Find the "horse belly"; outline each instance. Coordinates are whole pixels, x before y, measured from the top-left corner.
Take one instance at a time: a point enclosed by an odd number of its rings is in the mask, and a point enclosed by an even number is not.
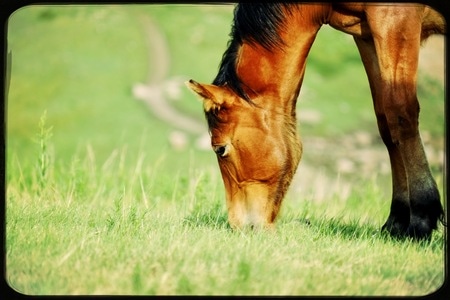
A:
[[[368,6],[363,3],[338,3],[333,5],[329,18],[327,23],[334,28],[341,31],[359,38],[367,38],[371,36],[371,31],[366,19],[366,9]],[[446,25],[444,17],[440,13],[428,6],[419,4],[414,4],[417,8],[422,10],[422,24],[421,41],[433,34],[446,34]],[[379,5],[380,8],[391,7],[395,7],[395,5]],[[413,5],[401,5],[401,4],[396,7],[402,7],[409,8]],[[378,5],[373,4],[373,6],[377,6]]]
[[[338,30],[354,36],[364,38],[370,36],[370,31],[367,23],[365,19],[364,6],[360,3],[337,3],[339,4],[334,4],[327,23],[332,27]]]

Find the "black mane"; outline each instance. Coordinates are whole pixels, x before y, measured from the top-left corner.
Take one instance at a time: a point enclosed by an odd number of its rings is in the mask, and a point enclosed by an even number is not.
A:
[[[239,3],[234,10],[234,19],[230,35],[231,39],[228,43],[228,48],[224,53],[220,64],[219,71],[212,84],[220,86],[226,85],[242,98],[251,101],[249,97],[244,91],[242,86],[243,84],[236,73],[235,63],[239,47],[244,41],[247,42],[261,45],[269,51],[275,47],[284,45],[278,33],[278,28],[283,25],[284,14],[288,9],[289,4],[283,3]]]

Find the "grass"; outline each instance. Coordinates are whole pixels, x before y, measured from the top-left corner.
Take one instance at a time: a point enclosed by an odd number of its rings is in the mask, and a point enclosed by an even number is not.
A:
[[[285,199],[276,232],[233,232],[228,228],[222,180],[213,154],[191,148],[183,153],[172,149],[167,142],[167,135],[174,128],[158,119],[132,97],[131,88],[135,82],[145,82],[147,75],[148,55],[138,14],[148,14],[167,35],[172,61],[170,75],[188,75],[199,81],[211,81],[226,45],[232,13],[231,6],[193,6],[138,5],[134,6],[37,6],[24,8],[11,16],[8,28],[8,47],[14,52],[7,109],[6,212],[6,280],[11,287],[21,293],[35,295],[69,294],[156,295],[164,294],[247,295],[423,295],[436,291],[444,283],[444,234],[441,226],[428,243],[392,239],[380,233],[379,229],[388,214],[387,187],[374,180],[355,178],[349,196],[333,195],[321,203],[303,195],[291,194]],[[368,88],[356,51],[348,37],[324,27],[311,53],[299,108],[320,109],[325,121],[316,125],[301,125],[302,135],[316,135],[335,139],[356,129],[376,131]],[[421,124],[435,139],[443,136],[441,113],[428,117],[426,112],[443,111],[443,89],[431,79],[426,79],[419,92],[429,97],[422,107],[424,118]],[[184,91],[179,106],[189,113],[203,119],[200,105],[188,91]],[[329,57],[335,67],[328,68],[326,62]],[[352,78],[352,90],[348,89],[348,78]],[[326,41],[332,41],[337,45],[332,49]],[[351,110],[341,108],[344,101]]]
[[[351,216],[343,210],[325,210],[306,201],[295,207],[287,200],[276,233],[262,232],[232,232],[228,227],[221,197],[221,181],[214,169],[198,169],[194,167],[187,171],[193,176],[178,175],[175,189],[167,185],[167,179],[158,175],[164,168],[164,161],[159,166],[147,164],[141,152],[132,164],[126,167],[121,163],[126,155],[124,149],[117,149],[118,160],[105,162],[99,170],[94,168],[95,158],[80,154],[80,159],[75,158],[69,172],[51,169],[45,187],[40,186],[38,167],[31,186],[16,178],[9,180],[7,226],[7,278],[10,285],[22,293],[39,295],[52,294],[164,294],[252,295],[422,295],[432,292],[443,283],[443,241],[441,229],[428,244],[393,240],[379,233],[380,219],[371,214],[372,219],[363,220],[359,217],[367,208],[364,203],[353,204]],[[364,197],[376,207],[370,210],[380,210],[382,205],[375,194],[368,192]],[[327,205],[343,205],[332,198]]]
[[[296,204],[287,198],[276,232],[232,232],[228,227],[222,201],[221,180],[214,168],[197,168],[193,161],[189,170],[178,173],[173,179],[175,186],[167,185],[169,173],[163,177],[165,162],[162,156],[158,164],[147,163],[144,152],[139,152],[128,166],[123,165],[127,155],[125,148],[114,150],[110,157],[98,168],[90,147],[73,159],[70,165],[60,168],[48,166],[40,167],[41,157],[48,157],[49,140],[42,134],[43,152],[35,158],[39,163],[32,174],[30,182],[24,182],[24,176],[14,176],[8,181],[7,222],[7,279],[11,287],[22,293],[38,295],[55,294],[140,294],[271,295],[423,295],[435,291],[443,282],[443,267],[444,261],[442,228],[428,243],[394,240],[380,233],[381,211],[384,206],[374,188],[357,190],[347,199],[332,199],[322,206],[305,200]],[[43,169],[47,170],[46,185],[42,186],[40,178]],[[15,169],[23,169],[20,162],[16,161]],[[366,202],[351,200],[363,196]],[[49,131],[44,127],[40,131]]]

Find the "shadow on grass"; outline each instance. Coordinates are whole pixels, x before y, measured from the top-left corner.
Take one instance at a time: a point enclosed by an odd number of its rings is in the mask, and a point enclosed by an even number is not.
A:
[[[416,245],[420,247],[432,248],[432,250],[442,249],[444,242],[444,235],[442,230],[435,231],[431,238],[426,240],[417,240],[409,237],[391,236],[388,232],[382,231],[380,227],[367,223],[361,223],[358,219],[349,220],[345,220],[342,218],[330,218],[328,219],[324,217],[315,219],[302,218],[295,218],[293,221],[301,223],[320,235],[329,236],[333,236],[350,240],[372,240],[386,243],[403,244],[403,243]]]
[[[444,243],[444,235],[441,229],[434,233],[431,239],[418,241],[407,237],[394,237],[381,230],[381,226],[377,226],[369,223],[363,223],[357,219],[346,220],[342,218],[335,217],[329,218],[324,217],[314,218],[297,217],[292,219],[288,218],[280,222],[296,222],[308,228],[315,234],[319,236],[329,236],[346,239],[351,241],[358,240],[370,240],[377,243],[410,244],[429,249],[436,250],[442,250]],[[224,229],[231,230],[227,217],[227,213],[222,210],[221,205],[217,205],[207,208],[195,209],[183,220],[183,224],[190,227],[207,227],[217,229]]]

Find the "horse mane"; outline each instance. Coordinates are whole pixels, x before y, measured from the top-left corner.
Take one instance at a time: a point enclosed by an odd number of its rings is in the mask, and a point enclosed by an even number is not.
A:
[[[226,85],[234,91],[239,96],[247,101],[251,102],[250,97],[245,93],[242,82],[239,78],[236,72],[236,60],[239,47],[244,42],[261,45],[266,49],[270,51],[275,47],[281,46],[284,44],[279,34],[279,29],[285,19],[285,13],[289,11],[290,6],[286,3],[240,3],[235,7],[234,14],[234,18],[227,49],[224,53],[220,64],[219,71],[213,83],[218,86],[222,86]]]

